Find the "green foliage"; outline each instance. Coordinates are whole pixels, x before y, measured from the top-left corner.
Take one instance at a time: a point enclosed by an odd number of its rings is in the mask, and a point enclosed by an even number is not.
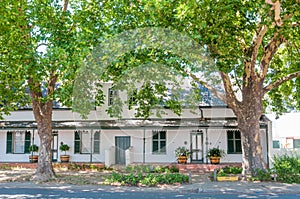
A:
[[[224,173],[231,174],[241,174],[242,172],[242,168],[240,167],[235,166],[231,167],[227,166],[223,168]]]
[[[226,167],[218,169],[217,172],[217,176],[227,176],[231,174],[236,174],[234,175],[240,174],[242,173],[242,169],[241,167],[233,166],[235,167],[226,166]],[[212,178],[213,176],[213,172],[211,176]]]
[[[272,170],[268,169],[256,169],[254,170],[254,174],[250,179],[250,180],[257,181],[271,181],[272,179]]]
[[[265,170],[259,169],[254,170],[254,174],[251,178],[251,180],[268,181],[270,181],[276,178],[277,181],[288,183],[300,183],[300,156],[295,153],[296,154],[291,153],[293,154],[286,154],[282,155],[274,156],[273,164],[274,168]]]
[[[274,168],[274,172],[275,172],[277,176],[277,180],[280,181],[290,183],[300,183],[300,156],[295,153],[296,154],[289,154],[291,155],[286,154],[279,156],[274,156],[274,160],[273,162]]]
[[[152,173],[144,174],[141,173],[133,174],[132,174],[112,173],[111,177],[105,180],[105,183],[109,184],[118,183],[121,185],[126,185],[135,186],[139,185],[150,186],[155,186],[159,184],[168,184],[183,183],[187,183],[188,181],[188,176],[182,174],[176,173],[153,174]]]
[[[59,147],[60,150],[65,152],[66,155],[66,151],[69,151],[70,150],[70,146],[66,144],[64,144],[63,141]]]
[[[179,147],[175,149],[175,153],[176,157],[183,156],[189,156],[187,155],[191,154],[189,150],[190,149],[188,149],[185,147]]]
[[[225,155],[225,151],[221,149],[217,148],[213,147],[215,148],[212,148],[207,151],[207,155],[205,156],[210,157],[223,157]]]
[[[38,152],[39,148],[37,145],[33,144],[34,145],[30,145],[29,150],[31,152]]]
[[[132,166],[128,166],[125,168],[125,172],[134,173],[178,173],[179,171],[177,167],[175,166],[170,166],[172,167],[167,166],[163,167],[161,166],[143,165],[134,165]]]
[[[4,102],[6,106],[1,106],[0,112],[5,114],[18,108],[30,105],[31,97],[28,93],[28,89],[38,96],[34,99],[43,102],[48,102],[54,100],[62,103],[67,106],[71,106],[71,100],[74,80],[76,76],[76,72],[85,58],[90,52],[92,48],[97,42],[103,30],[102,22],[100,1],[68,1],[68,10],[63,10],[62,3],[57,1],[45,1],[42,3],[38,0],[15,2],[6,0],[1,1],[0,36],[0,69],[1,67],[0,105]],[[55,86],[59,82],[59,87]]]

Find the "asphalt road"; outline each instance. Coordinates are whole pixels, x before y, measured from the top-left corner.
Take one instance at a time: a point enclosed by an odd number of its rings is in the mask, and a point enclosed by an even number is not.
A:
[[[128,199],[150,199],[157,198],[161,199],[170,198],[175,198],[182,199],[180,198],[197,199],[215,199],[254,198],[263,199],[261,198],[284,199],[300,199],[300,194],[285,194],[263,193],[262,192],[249,194],[239,193],[182,193],[171,191],[143,191],[131,189],[132,190],[113,189],[113,190],[102,188],[87,188],[89,187],[75,188],[69,187],[65,188],[63,187],[37,187],[39,188],[31,187],[0,187],[0,198],[66,198],[72,198],[76,199],[87,198],[91,198]]]

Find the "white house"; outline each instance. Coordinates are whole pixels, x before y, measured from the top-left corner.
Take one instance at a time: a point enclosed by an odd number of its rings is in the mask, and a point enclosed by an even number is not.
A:
[[[268,114],[268,119],[269,117],[272,122],[272,136],[273,141],[271,151],[270,149],[271,155],[271,160],[274,155],[276,155],[294,153],[298,153],[300,156],[300,122],[299,124],[300,118],[300,112],[296,112],[292,113],[285,113],[281,115],[277,120],[274,114]]]
[[[144,121],[133,117],[133,110],[127,110],[123,112],[122,119],[110,118],[105,111],[110,104],[111,96],[114,92],[109,92],[109,88],[105,88],[108,93],[107,101],[103,106],[91,111],[86,120],[84,120],[77,114],[68,109],[54,109],[53,116],[53,136],[52,151],[53,161],[60,161],[59,157],[60,153],[58,149],[61,142],[68,144],[71,148],[69,152],[72,162],[102,162],[109,166],[115,164],[144,163],[173,163],[177,161],[174,152],[177,147],[181,146],[185,146],[191,150],[192,154],[188,162],[195,163],[209,163],[209,161],[205,156],[209,148],[218,147],[225,150],[226,156],[220,162],[242,162],[240,133],[237,127],[237,123],[236,118],[231,109],[224,106],[211,107],[205,106],[193,111],[184,108],[182,116],[178,116],[169,110],[165,110],[167,113],[160,118],[153,116]],[[33,143],[39,145],[39,140],[33,115],[32,110],[17,110],[0,122],[1,127],[0,134],[1,138],[0,143],[0,162],[27,162],[29,154],[28,147]],[[268,153],[271,141],[271,130],[269,127],[269,121],[264,119],[260,122],[263,153],[266,162],[270,161]]]

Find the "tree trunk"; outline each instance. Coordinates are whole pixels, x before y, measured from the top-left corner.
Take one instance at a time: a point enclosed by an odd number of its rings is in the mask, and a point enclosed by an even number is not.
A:
[[[36,173],[35,174],[31,179],[35,181],[47,181],[52,178],[55,178],[55,175],[52,164],[52,155],[51,151],[52,135],[52,102],[51,100],[47,102],[43,103],[39,103],[34,100],[33,101],[33,111],[35,119],[36,119],[37,125],[38,134],[40,139],[39,156]]]
[[[243,179],[246,180],[248,176],[256,176],[256,169],[266,169],[266,163],[263,158],[262,151],[260,132],[260,119],[262,115],[262,98],[259,89],[254,89],[258,87],[249,87],[244,90],[243,96],[243,100],[239,107],[239,110],[237,110],[236,114],[238,122],[238,126],[241,133],[242,149],[243,153],[242,157],[243,161]]]
[[[243,179],[246,180],[248,176],[256,176],[256,169],[266,169],[266,164],[264,161],[262,154],[262,148],[260,138],[260,126],[259,122],[263,112],[262,105],[262,100],[264,95],[263,86],[263,79],[258,76],[254,73],[250,73],[248,69],[248,73],[246,73],[245,78],[248,77],[248,81],[245,82],[241,89],[242,100],[238,100],[234,94],[230,80],[228,75],[224,73],[221,73],[224,85],[226,92],[226,101],[228,105],[234,112],[237,118],[238,123],[238,127],[241,133],[242,151]],[[249,73],[249,78],[247,75]]]
[[[247,118],[246,116],[246,120],[240,119],[242,118],[238,117],[238,125],[241,132],[242,145],[243,155],[242,157],[243,161],[243,177],[246,181],[248,175],[249,176],[255,176],[256,174],[256,169],[266,169],[266,164],[263,158],[262,154],[262,150],[260,138],[260,132],[259,119],[253,118]]]

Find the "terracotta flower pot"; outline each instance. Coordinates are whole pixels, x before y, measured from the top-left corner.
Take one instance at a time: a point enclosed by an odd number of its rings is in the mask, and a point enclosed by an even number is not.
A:
[[[70,156],[68,155],[60,155],[60,159],[62,163],[65,163],[69,162],[70,158]]]
[[[219,164],[220,162],[220,157],[210,157],[210,160],[211,164]]]
[[[30,163],[34,163],[38,162],[38,155],[30,155],[29,157],[29,161]]]
[[[177,159],[179,164],[186,164],[187,162],[187,156],[179,156]]]

